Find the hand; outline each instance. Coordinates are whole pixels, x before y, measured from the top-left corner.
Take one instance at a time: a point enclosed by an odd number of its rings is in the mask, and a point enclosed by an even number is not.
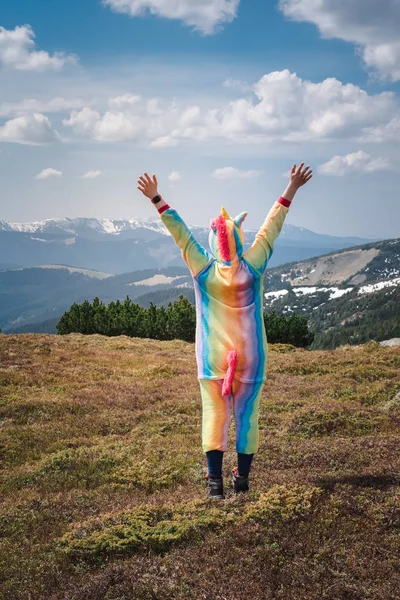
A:
[[[304,162],[302,162],[297,169],[295,164],[293,165],[291,170],[290,177],[290,181],[286,189],[282,195],[283,197],[291,202],[296,194],[298,189],[309,181],[312,177],[312,171],[309,165],[303,169],[304,165]]]
[[[303,161],[297,169],[295,163],[291,169],[290,178],[290,184],[297,189],[306,184],[312,177],[312,171],[309,165],[303,169],[304,163]]]
[[[152,199],[158,195],[158,182],[155,174],[152,175],[151,179],[148,174],[144,172],[144,175],[139,177],[138,182],[138,188],[147,198]]]

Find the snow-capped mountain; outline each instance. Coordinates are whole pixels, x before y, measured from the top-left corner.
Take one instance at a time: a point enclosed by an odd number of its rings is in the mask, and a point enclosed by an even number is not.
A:
[[[51,218],[40,221],[26,222],[9,222],[0,220],[0,231],[9,231],[29,233],[66,233],[91,238],[93,233],[116,236],[120,236],[123,232],[141,229],[146,229],[167,235],[168,233],[158,215],[147,219],[117,219],[79,218],[70,218],[66,217],[56,218]]]
[[[45,219],[41,221],[25,222],[8,222],[0,219],[0,231],[19,232],[37,234],[47,233],[52,234],[64,234],[77,235],[90,239],[98,236],[115,238],[117,237],[127,239],[130,233],[134,234],[141,230],[146,230],[166,235],[170,235],[158,215],[145,219],[105,219],[83,217],[79,218],[70,218],[66,217]],[[279,243],[294,242],[318,244],[322,247],[332,246],[339,247],[366,243],[371,240],[355,237],[342,237],[316,233],[303,227],[299,227],[289,224],[285,224],[279,236]],[[208,235],[208,228],[189,225],[193,232],[202,237]],[[245,229],[250,238],[255,235],[257,229]]]
[[[91,269],[112,274],[120,274],[148,268],[164,268],[184,265],[181,253],[158,215],[145,219],[56,218],[33,222],[14,222],[0,221],[0,270],[12,267],[33,267],[45,264],[58,264],[71,265],[77,268]],[[275,245],[273,257],[270,262],[271,267],[286,263],[305,259],[371,241],[358,238],[338,237],[319,234],[303,228],[285,224]],[[209,228],[204,227],[192,227],[188,224],[196,238],[207,249]],[[245,250],[253,241],[257,230],[247,229],[245,233]]]

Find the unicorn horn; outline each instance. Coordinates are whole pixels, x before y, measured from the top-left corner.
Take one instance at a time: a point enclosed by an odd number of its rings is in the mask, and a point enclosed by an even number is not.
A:
[[[221,210],[221,214],[224,218],[225,220],[229,220],[230,218],[229,214],[228,213],[222,205]]]

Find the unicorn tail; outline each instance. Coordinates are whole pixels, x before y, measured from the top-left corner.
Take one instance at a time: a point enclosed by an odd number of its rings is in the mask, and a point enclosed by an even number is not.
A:
[[[223,397],[230,394],[238,359],[238,353],[236,349],[229,351],[226,358],[228,365],[228,369],[225,376],[223,381],[222,392]]]

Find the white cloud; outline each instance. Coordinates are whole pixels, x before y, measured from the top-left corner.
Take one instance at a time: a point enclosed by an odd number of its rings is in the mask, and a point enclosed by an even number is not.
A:
[[[149,13],[160,17],[179,20],[199,31],[206,35],[212,34],[219,30],[226,23],[232,22],[236,17],[240,0],[103,0],[103,2],[116,12],[125,13],[133,17],[143,16]]]
[[[98,112],[87,107],[80,111],[73,111],[69,119],[63,121],[64,125],[71,126],[77,131],[80,131],[88,134],[96,140],[110,142],[131,140],[139,137],[144,134],[145,124],[144,120],[138,115],[131,112],[120,112],[106,111],[103,116]]]
[[[0,104],[0,117],[6,117],[14,115],[23,115],[30,112],[51,113],[61,112],[70,110],[83,108],[88,103],[80,99],[67,99],[59,97],[56,97],[49,100],[40,100],[32,98],[22,100],[22,101],[13,103],[7,102]]]
[[[59,71],[68,63],[75,63],[78,57],[71,55],[67,55],[62,52],[57,52],[52,56],[48,52],[35,50],[35,35],[30,25],[24,25],[22,26],[16,26],[14,30],[8,30],[0,25],[0,63],[4,66],[20,70],[35,71],[54,70]]]
[[[327,162],[318,168],[318,172],[323,175],[338,176],[343,176],[352,174],[369,173],[380,171],[396,170],[396,169],[389,159],[380,157],[375,159],[368,154],[362,151],[358,151],[344,156],[335,156]]]
[[[370,96],[356,85],[343,83],[334,78],[329,78],[319,83],[304,80],[287,70],[277,72],[273,72],[263,76],[253,87],[257,102],[243,98],[230,103],[227,107],[209,114],[207,120],[208,128],[217,132],[224,137],[233,138],[271,140],[296,141],[321,140],[358,137],[364,129],[374,123],[387,123],[399,109],[395,94],[387,92]]]
[[[111,108],[119,110],[128,108],[128,109],[134,106],[140,102],[141,98],[139,95],[126,94],[109,99],[109,105]]]
[[[396,0],[383,0],[379,3],[375,0],[354,0],[350,1],[326,0],[280,0],[280,7],[285,15],[297,21],[305,21],[313,23],[318,27],[322,36],[326,38],[337,38],[356,44],[366,65],[376,70],[383,77],[389,77],[395,81],[400,80],[400,42],[398,28],[400,20],[400,2]]]
[[[384,92],[372,95],[354,84],[345,84],[332,77],[316,83],[304,80],[287,70],[267,73],[257,82],[251,86],[253,96],[242,97],[215,108],[207,108],[196,106],[179,106],[175,100],[141,99],[136,98],[131,104],[128,94],[109,101],[110,109],[102,113],[88,107],[72,112],[69,118],[63,121],[65,125],[98,141],[111,142],[135,140],[159,148],[172,147],[185,140],[204,141],[218,139],[250,143],[324,141],[330,140],[377,141],[400,139],[400,105],[394,92]]]
[[[400,116],[396,116],[386,123],[379,125],[366,128],[365,129],[360,141],[373,142],[400,141]]]
[[[178,145],[178,141],[177,139],[170,136],[161,136],[151,142],[150,146],[153,147],[159,148],[174,147]]]
[[[62,177],[63,175],[62,171],[57,170],[52,168],[47,168],[40,172],[36,177],[36,179],[47,179],[53,177]]]
[[[50,120],[45,115],[38,113],[32,114],[34,115],[17,117],[4,123],[0,128],[0,141],[17,143],[29,145],[39,145],[48,144],[56,141],[60,141],[60,137],[57,132],[53,129]]]
[[[176,182],[181,181],[182,177],[180,173],[176,171],[174,171],[170,173],[168,177],[169,181],[174,182]]]
[[[70,118],[63,121],[64,125],[73,127],[75,131],[88,134],[95,140],[106,142],[137,140],[142,141],[147,140],[155,147],[164,147],[177,145],[175,135],[193,122],[193,112],[190,108],[185,110],[180,114],[178,108],[174,102],[161,109],[158,105],[158,99],[149,99],[142,102],[136,101],[132,107],[125,106],[125,110],[108,110],[102,114],[88,107],[71,113]],[[114,103],[115,98],[108,102]]]
[[[81,110],[72,112],[69,119],[62,120],[64,125],[71,126],[85,133],[90,133],[94,138],[93,133],[94,133],[93,129],[96,124],[101,118],[100,113],[88,107],[86,107]]]
[[[223,83],[223,86],[227,88],[236,90],[242,92],[248,92],[252,90],[252,86],[247,82],[231,78],[227,78]]]
[[[82,174],[82,178],[87,179],[94,179],[99,177],[102,175],[102,171],[98,170],[87,171],[83,176]]]
[[[212,177],[218,179],[248,179],[258,177],[262,172],[255,170],[250,170],[246,171],[237,169],[232,167],[226,167],[224,168],[217,169],[212,173]]]

